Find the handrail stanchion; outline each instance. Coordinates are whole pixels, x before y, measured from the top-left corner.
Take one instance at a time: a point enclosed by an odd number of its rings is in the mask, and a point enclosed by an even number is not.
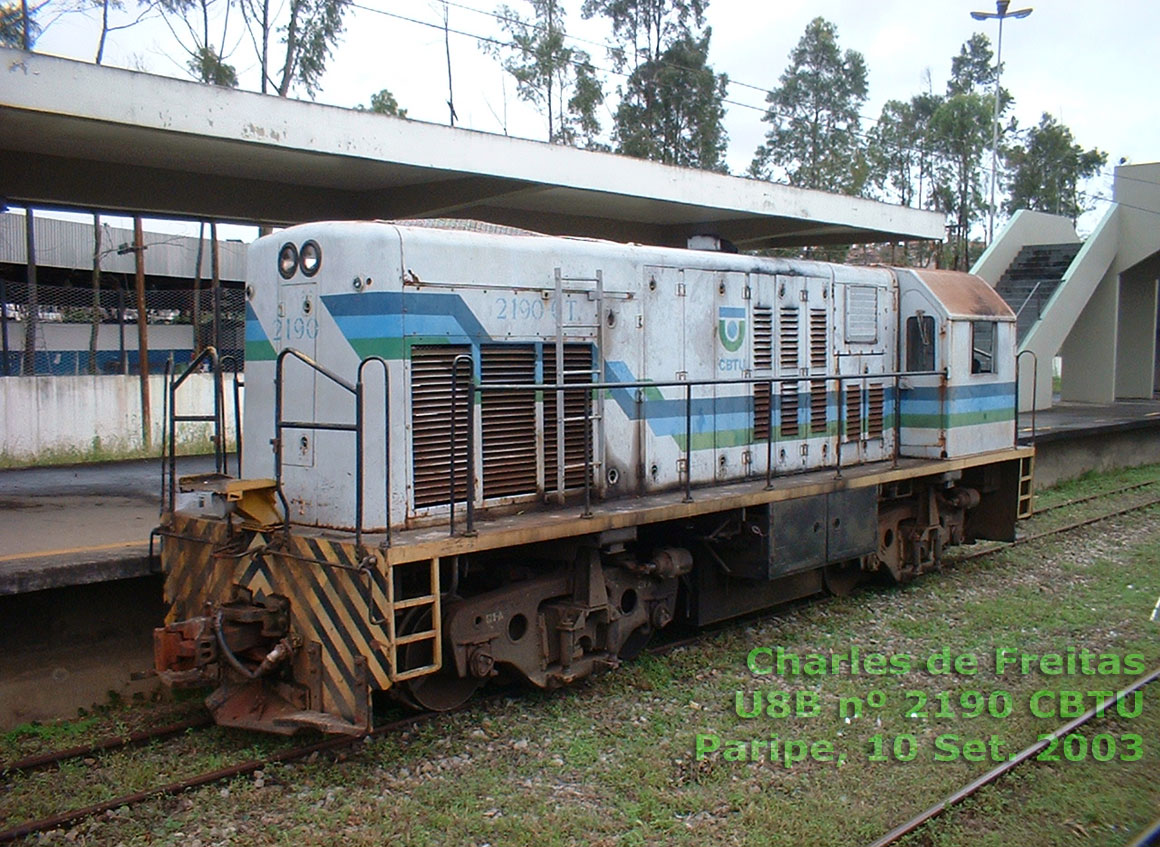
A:
[[[180,376],[170,381],[169,390],[169,490],[168,505],[170,514],[175,510],[176,480],[176,422],[212,422],[215,428],[215,464],[219,473],[224,469],[219,460],[222,435],[220,364],[216,349],[208,345],[197,355]],[[176,392],[189,376],[198,370],[208,359],[215,378],[214,400],[215,410],[213,415],[178,415],[176,411]]]
[[[469,375],[474,376],[474,359],[468,354],[459,354],[454,357],[451,368],[451,408],[449,466],[449,536],[455,536],[455,507],[457,483],[456,457],[457,441],[457,425],[459,397],[458,376],[460,364],[467,364]],[[473,497],[472,484],[468,481],[466,499],[469,505]],[[468,421],[472,416],[471,402],[472,398],[469,392],[468,403]],[[469,532],[471,527],[469,521]]]
[[[592,518],[591,503],[592,452],[591,416],[592,396],[594,389],[585,387],[584,420],[584,440],[585,446],[584,469],[584,510],[582,514],[583,518]],[[558,391],[563,390],[557,387]]]
[[[893,400],[894,412],[893,416],[894,444],[892,463],[892,467],[897,468],[899,460],[901,445],[901,383],[900,376],[896,373],[893,380],[894,384],[894,396]]]
[[[766,384],[767,394],[767,429],[766,448],[767,458],[766,489],[772,489],[774,417],[773,413],[774,407],[773,383],[772,380]]]
[[[1031,411],[1032,427],[1031,441],[1034,442],[1037,434],[1036,421],[1038,385],[1038,356],[1033,350],[1025,349],[1017,354],[1015,361],[1015,445],[1018,446],[1019,434],[1020,379],[1020,361],[1023,355],[1031,355],[1033,363],[1032,388],[1032,406]]]
[[[161,486],[159,502],[163,510],[166,502],[166,482],[168,433],[170,408],[169,403],[169,386],[172,380],[173,360],[171,356],[166,360],[162,395],[163,401],[163,414],[161,432],[162,437],[161,452]],[[0,302],[0,310],[4,307]]]
[[[686,381],[685,390],[685,416],[686,420],[685,469],[685,496],[683,502],[687,503],[692,502],[691,491],[691,399],[692,384]]]
[[[835,452],[836,466],[836,478],[841,478],[841,450],[843,435],[843,423],[845,416],[845,406],[842,389],[842,377],[836,374],[838,415],[837,419],[836,448]]]
[[[242,465],[243,443],[242,423],[241,390],[243,383],[240,378],[239,364],[236,358],[231,355],[221,357],[221,364],[224,369],[228,361],[231,365],[232,377],[232,388],[235,424],[235,445],[237,472],[238,479],[242,478]]]
[[[477,390],[473,363],[469,381],[467,417],[468,428],[467,451],[466,532],[466,536],[476,536],[474,525],[474,498],[476,477],[475,466],[475,438],[474,411],[476,403],[476,394]]]
[[[391,472],[390,457],[390,380],[388,363],[381,356],[370,356],[359,363],[356,387],[364,386],[363,370],[369,363],[374,362],[381,364],[383,370],[384,412],[383,424],[384,434],[384,452],[383,456],[384,474],[384,520],[385,536],[382,548],[390,547],[391,537],[391,519],[390,476]],[[365,420],[358,418],[359,428],[357,437],[360,441],[365,439]]]

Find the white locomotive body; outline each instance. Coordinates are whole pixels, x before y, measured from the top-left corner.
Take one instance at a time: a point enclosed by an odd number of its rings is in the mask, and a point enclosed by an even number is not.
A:
[[[177,681],[217,674],[219,721],[284,730],[309,725],[352,732],[366,725],[365,691],[403,687],[405,699],[444,709],[501,669],[543,686],[562,684],[636,651],[650,633],[680,614],[702,624],[829,588],[840,590],[875,569],[904,580],[936,564],[943,546],[976,537],[1009,538],[1029,484],[1030,451],[1015,447],[1015,322],[1010,310],[985,282],[967,274],[835,264],[542,236],[520,231],[380,222],[330,222],[293,227],[255,242],[248,258],[244,477],[268,480],[282,507],[276,522],[171,513],[162,532],[174,619],[159,638],[158,668]],[[256,718],[244,708],[258,688],[284,705],[276,718]],[[200,663],[175,659],[182,650],[214,631]],[[223,564],[222,546],[239,552]]]

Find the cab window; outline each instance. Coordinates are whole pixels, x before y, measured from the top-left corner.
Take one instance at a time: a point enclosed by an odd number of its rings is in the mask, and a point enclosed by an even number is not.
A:
[[[933,371],[935,367],[935,320],[933,316],[924,315],[920,314],[907,318],[906,329],[906,371],[911,372]]]
[[[990,374],[995,372],[995,362],[994,358],[995,346],[996,323],[989,321],[973,321],[971,325],[971,337],[972,353],[971,374]]]

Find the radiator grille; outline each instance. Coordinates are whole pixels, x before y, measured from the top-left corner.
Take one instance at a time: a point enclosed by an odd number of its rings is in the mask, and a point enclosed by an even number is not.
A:
[[[847,385],[845,391],[846,416],[845,429],[847,441],[857,441],[861,438],[862,420],[862,390],[860,385]]]
[[[772,307],[754,306],[753,311],[753,368],[760,370],[767,370],[772,368],[773,354],[772,344],[773,324]]]
[[[798,383],[787,384],[783,383],[781,387],[780,404],[780,436],[785,437],[796,437],[800,436],[799,413],[799,404]]]
[[[824,309],[811,309],[809,319],[809,333],[810,367],[816,369],[825,369],[827,365],[827,320],[828,312]]]
[[[456,468],[456,500],[465,500],[467,490],[466,475],[467,458],[468,388],[470,377],[466,367],[461,367],[455,445],[451,450],[451,366],[456,355],[470,353],[469,346],[415,346],[412,350],[410,374],[411,403],[413,487],[414,505],[418,508],[448,504],[450,462],[453,454]]]
[[[868,387],[867,394],[867,438],[882,438],[884,429],[884,386],[880,384],[873,384]]]
[[[565,405],[565,449],[564,453],[565,475],[565,490],[584,486],[584,473],[583,469],[585,440],[583,421],[575,419],[583,418],[586,402],[590,402],[589,391],[582,390],[564,391]],[[545,491],[553,492],[558,490],[557,467],[557,407],[555,391],[544,391],[543,396],[544,444]],[[595,375],[589,373],[593,366],[593,348],[589,343],[564,344],[563,353],[565,377],[564,384],[593,382]],[[556,353],[554,344],[545,344],[543,348],[543,381],[545,385],[554,385],[556,381]]]
[[[772,383],[758,383],[753,385],[754,413],[753,441],[762,442],[767,440],[770,433],[770,416]]]
[[[791,368],[795,369],[799,367],[799,317],[797,307],[787,306],[780,308],[779,346],[779,363],[782,368]]]
[[[826,381],[822,380],[810,382],[810,429],[811,435],[822,435],[826,433],[827,415]]]
[[[482,465],[483,495],[485,499],[532,493],[537,491],[535,394],[528,391],[486,391],[481,394]],[[497,344],[480,346],[481,384],[535,384],[536,348],[532,345]]]

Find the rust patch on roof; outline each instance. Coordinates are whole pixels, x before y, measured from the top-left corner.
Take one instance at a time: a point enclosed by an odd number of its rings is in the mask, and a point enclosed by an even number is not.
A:
[[[987,318],[995,320],[1014,321],[1015,316],[1010,307],[995,290],[979,276],[963,272],[944,270],[910,269],[922,281],[946,308],[950,318]]]

